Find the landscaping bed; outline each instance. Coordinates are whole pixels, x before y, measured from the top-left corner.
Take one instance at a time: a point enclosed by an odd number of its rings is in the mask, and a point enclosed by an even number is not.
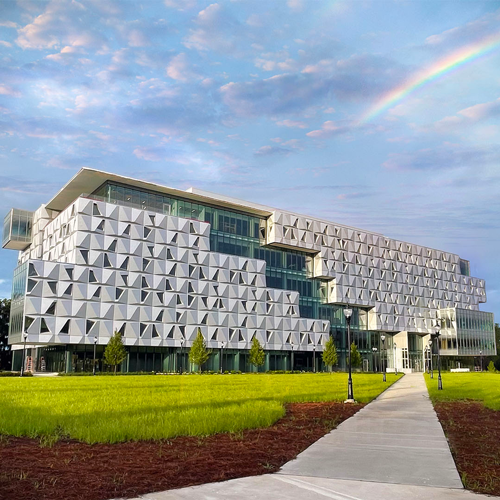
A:
[[[321,437],[362,408],[362,404],[347,405],[336,402],[316,403],[294,403],[286,405],[286,415],[270,427],[202,437],[179,437],[168,440],[127,442],[114,444],[88,444],[73,440],[47,441],[36,439],[0,436],[0,498],[12,500],[102,500],[114,498],[130,498],[146,493],[274,472]]]
[[[487,408],[482,402],[472,401],[454,401],[450,402],[436,402],[434,406],[449,442],[459,473],[466,488],[479,493],[500,496],[500,411]]]

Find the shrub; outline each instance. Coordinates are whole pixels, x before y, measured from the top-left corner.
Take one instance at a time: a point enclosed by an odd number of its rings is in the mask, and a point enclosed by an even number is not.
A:
[[[493,361],[490,361],[490,362],[487,367],[488,372],[493,373],[497,373],[497,371],[496,369]]]
[[[0,371],[0,377],[20,377],[20,372],[8,371]],[[31,377],[34,375],[30,372],[26,372],[26,370],[23,375],[25,377]]]

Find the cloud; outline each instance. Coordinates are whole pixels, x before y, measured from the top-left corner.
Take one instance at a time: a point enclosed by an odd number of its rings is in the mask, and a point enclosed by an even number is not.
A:
[[[173,99],[162,97],[148,97],[135,100],[131,104],[117,110],[113,117],[113,124],[117,127],[124,127],[145,130],[159,131],[168,135],[181,135],[186,132],[205,127],[217,122],[218,116],[214,108],[206,105],[206,101],[202,98],[196,99],[185,95],[185,99]]]
[[[91,12],[78,2],[73,2],[52,2],[47,5],[45,12],[39,15],[29,24],[19,29],[16,42],[22,49],[56,49],[63,45],[79,46],[93,48],[101,48],[108,40],[98,31],[89,30],[88,26],[95,24],[95,20]]]
[[[494,145],[486,145],[468,146],[459,144],[443,143],[441,146],[417,150],[412,152],[400,153],[393,153],[389,154],[389,158],[383,163],[383,167],[390,170],[411,171],[434,171],[464,168],[477,170],[483,166],[492,165],[497,165],[500,161],[500,146]]]
[[[321,130],[314,130],[305,134],[309,137],[316,138],[323,138],[332,137],[348,133],[352,130],[352,126],[343,124],[343,125],[338,122],[331,121],[327,121],[323,123]]]
[[[12,97],[17,97],[17,98],[21,97],[21,92],[10,87],[9,86],[0,84],[0,95],[6,95]]]
[[[56,191],[61,188],[59,183],[49,183],[38,180],[27,179],[27,178],[20,179],[16,177],[6,176],[0,176],[0,191],[5,193],[34,194],[58,192]]]
[[[287,5],[291,11],[296,12],[300,12],[302,11],[304,7],[304,3],[303,0],[287,0]]]
[[[478,104],[464,109],[458,112],[458,114],[475,121],[483,120],[499,116],[500,114],[500,97],[494,101],[483,103]]]
[[[255,156],[270,156],[285,155],[289,155],[292,151],[291,149],[275,146],[273,146],[268,145],[260,148],[255,152]]]
[[[279,121],[276,122],[277,125],[292,128],[302,128],[302,129],[307,127],[307,124],[301,121],[297,121],[286,119],[285,120]]]
[[[187,57],[185,53],[180,53],[172,58],[168,66],[166,71],[168,76],[173,79],[179,81],[186,82],[195,78],[200,78],[191,68],[188,61]]]
[[[447,46],[454,49],[459,46],[463,46],[468,44],[473,43],[498,33],[498,27],[500,19],[500,9],[495,12],[489,13],[475,20],[460,26],[455,27],[434,35],[427,37],[424,45],[435,50],[436,46]]]
[[[302,73],[288,73],[274,76],[266,79],[243,82],[231,82],[221,87],[220,91],[223,102],[235,113],[242,116],[277,115],[296,113],[307,109],[326,99],[330,102],[333,95],[339,100],[354,101],[364,101],[390,89],[403,77],[404,72],[401,66],[385,58],[379,56],[359,55],[327,65],[321,65],[321,71],[310,68]]]
[[[128,40],[128,45],[132,47],[144,47],[150,45],[149,39],[141,30],[137,29],[131,29],[127,36]]]
[[[340,200],[363,198],[369,196],[369,194],[368,193],[358,192],[353,192],[349,193],[342,193],[337,196],[337,199]]]
[[[76,138],[84,135],[84,131],[77,127],[71,125],[65,121],[54,118],[45,117],[41,118],[33,118],[24,120],[14,117],[12,123],[0,122],[0,132],[4,131],[22,136],[23,135],[34,138],[47,139],[67,140]]]
[[[197,5],[197,1],[195,0],[164,0],[164,5],[169,8],[174,8],[180,11],[182,11],[189,10],[193,8]]]
[[[194,29],[190,29],[188,36],[184,39],[184,44],[187,48],[202,51],[207,51],[212,50],[224,53],[233,53],[237,52],[237,39],[241,38],[243,25],[226,11],[221,5],[214,3],[199,12],[194,22],[198,27]]]
[[[496,100],[484,103],[477,104],[458,111],[457,115],[444,117],[444,118],[434,123],[434,128],[438,131],[443,133],[461,131],[465,128],[470,127],[471,123],[475,123],[499,117],[500,115],[500,98],[496,99]]]
[[[163,160],[165,156],[165,149],[156,147],[138,147],[132,152],[137,158],[142,160],[155,162]]]
[[[8,47],[12,47],[12,44],[9,42],[0,40],[0,46]]]
[[[20,26],[16,23],[11,21],[0,21],[0,27],[13,28],[15,29],[19,27]]]
[[[64,46],[59,53],[46,56],[46,59],[54,61],[65,64],[72,62],[75,58],[79,57],[86,52],[82,48],[73,46]]]

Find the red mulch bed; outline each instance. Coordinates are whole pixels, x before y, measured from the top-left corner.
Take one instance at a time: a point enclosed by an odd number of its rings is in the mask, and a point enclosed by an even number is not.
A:
[[[482,403],[469,401],[435,403],[435,408],[446,435],[459,472],[465,487],[476,492],[500,496],[500,412],[486,408]]]
[[[0,440],[0,500],[98,500],[133,497],[146,493],[273,472],[343,421],[357,412],[363,405],[345,405],[341,403],[298,403],[288,405],[286,416],[269,428],[245,431],[234,434],[222,434],[206,437],[179,437],[166,441],[149,441],[90,445],[72,440],[60,441],[50,447],[42,447],[39,440],[26,438],[4,437]]]

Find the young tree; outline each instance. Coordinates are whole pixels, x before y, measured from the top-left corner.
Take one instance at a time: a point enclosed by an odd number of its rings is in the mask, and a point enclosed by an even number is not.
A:
[[[0,370],[11,370],[11,364],[12,354],[8,343],[8,336],[10,316],[10,309],[11,303],[10,299],[0,299]]]
[[[487,367],[488,372],[492,373],[496,373],[497,371],[496,369],[493,361],[490,361],[490,362]]]
[[[333,366],[337,365],[338,361],[338,357],[336,348],[333,337],[330,336],[329,340],[325,343],[325,348],[322,354],[322,358],[325,365],[328,366],[331,372]]]
[[[351,345],[351,366],[354,367],[360,367],[362,364],[362,359],[361,355],[358,350],[357,347],[354,342]]]
[[[120,332],[115,331],[113,337],[109,341],[105,349],[104,354],[105,362],[109,365],[114,366],[114,372],[116,375],[117,366],[123,362],[126,358],[127,354]]]
[[[202,334],[201,329],[198,329],[197,337],[195,339],[189,352],[189,361],[194,364],[198,366],[199,370],[201,371],[202,366],[208,359],[212,351],[207,350],[206,344]]]
[[[252,341],[252,345],[249,354],[249,362],[257,368],[265,364],[265,353],[260,343],[255,336]]]

